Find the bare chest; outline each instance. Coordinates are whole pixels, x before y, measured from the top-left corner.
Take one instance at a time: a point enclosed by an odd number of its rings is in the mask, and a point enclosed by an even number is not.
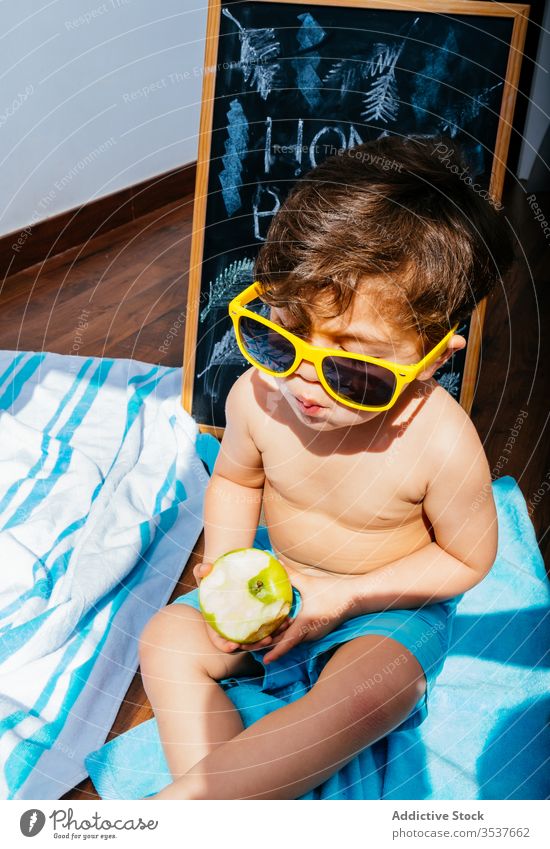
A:
[[[410,469],[408,475],[403,465],[405,451],[362,452],[354,454],[317,454],[312,446],[304,446],[295,435],[281,431],[274,422],[262,436],[262,454],[266,479],[266,500],[285,505],[295,510],[308,511],[351,530],[360,531],[393,528],[416,517],[421,509],[422,492]]]

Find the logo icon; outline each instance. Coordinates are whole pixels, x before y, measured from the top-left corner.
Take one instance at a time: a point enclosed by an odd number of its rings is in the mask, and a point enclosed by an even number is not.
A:
[[[30,809],[23,813],[20,819],[20,827],[22,834],[28,837],[32,837],[38,834],[43,828],[45,824],[46,818],[43,812],[37,809]]]

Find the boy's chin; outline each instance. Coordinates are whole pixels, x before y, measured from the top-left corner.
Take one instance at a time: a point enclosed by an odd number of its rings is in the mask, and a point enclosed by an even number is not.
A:
[[[319,431],[328,431],[351,427],[364,424],[373,420],[382,414],[375,412],[355,411],[351,409],[344,409],[338,406],[327,411],[326,415],[324,414],[318,417],[307,417],[297,412],[297,418],[305,425],[311,429]]]

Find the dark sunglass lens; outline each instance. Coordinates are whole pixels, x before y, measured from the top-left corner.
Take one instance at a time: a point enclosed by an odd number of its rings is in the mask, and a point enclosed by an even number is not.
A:
[[[395,375],[387,369],[378,365],[349,358],[331,357],[324,358],[322,366],[324,375],[329,385],[335,393],[355,403],[367,406],[385,406],[391,399],[394,393],[396,382]]]
[[[260,322],[243,315],[239,320],[240,335],[244,346],[251,357],[259,364],[275,372],[285,372],[290,368],[296,357],[294,345],[282,335]]]

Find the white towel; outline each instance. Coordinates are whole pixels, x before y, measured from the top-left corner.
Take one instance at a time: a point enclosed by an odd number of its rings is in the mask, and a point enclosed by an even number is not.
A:
[[[105,740],[138,663],[138,638],[146,622],[168,599],[201,532],[203,499],[208,475],[194,448],[199,427],[180,405],[181,371],[135,361],[74,357],[51,354],[0,352],[0,798],[57,799],[86,776],[83,758]]]

